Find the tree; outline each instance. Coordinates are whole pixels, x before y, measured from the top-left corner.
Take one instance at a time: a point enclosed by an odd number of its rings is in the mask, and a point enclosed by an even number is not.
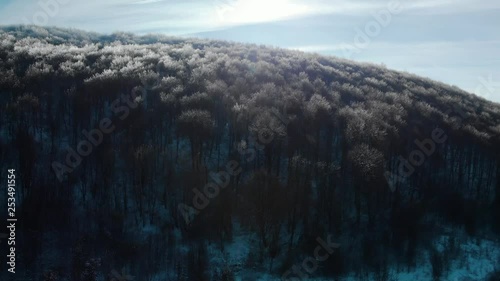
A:
[[[178,130],[180,135],[188,136],[191,146],[191,151],[192,167],[194,171],[198,171],[200,169],[201,165],[203,149],[203,145],[204,141],[208,139],[211,135],[214,125],[210,112],[202,110],[188,110],[181,113],[177,120]]]

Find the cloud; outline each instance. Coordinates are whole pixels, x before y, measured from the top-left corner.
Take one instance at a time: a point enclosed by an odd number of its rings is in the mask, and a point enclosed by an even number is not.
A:
[[[140,1],[139,1],[131,3],[131,4],[136,5],[148,4],[162,2],[165,0],[142,0]]]
[[[301,16],[309,13],[313,13],[314,9],[303,3],[294,3],[288,0],[276,0],[272,1],[266,0],[258,0],[246,1],[241,0],[237,1],[227,1],[215,5],[216,17],[214,21],[217,25],[228,26],[226,25],[244,24],[266,22],[280,20],[288,18]]]
[[[46,25],[53,25],[89,29],[94,31],[107,32],[118,30],[130,31],[149,30],[158,27],[158,23],[162,24],[166,31],[175,29],[180,31],[184,27],[186,31],[198,32],[240,25],[280,21],[286,19],[317,15],[369,15],[374,11],[386,8],[388,4],[397,0],[277,0],[191,0],[183,1],[161,0],[89,0],[85,1],[73,0],[68,0],[67,4],[60,5],[57,14],[49,18]],[[472,10],[476,11],[483,10],[500,9],[500,1],[454,0],[421,0],[407,1],[399,0],[407,13],[461,13]],[[26,19],[32,23],[35,14],[43,10],[40,4],[47,1],[30,0],[9,1],[0,10],[0,24],[15,24],[26,23]]]

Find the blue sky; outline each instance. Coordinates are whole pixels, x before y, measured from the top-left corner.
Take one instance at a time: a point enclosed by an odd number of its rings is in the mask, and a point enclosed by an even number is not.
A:
[[[272,45],[377,63],[383,63],[390,68],[406,71],[454,85],[500,103],[500,0],[415,0],[411,1],[395,0],[193,0],[176,1],[160,0],[0,0],[0,25],[30,23],[52,26],[71,27],[99,32],[128,31],[139,33],[163,33],[173,35],[221,39]]]

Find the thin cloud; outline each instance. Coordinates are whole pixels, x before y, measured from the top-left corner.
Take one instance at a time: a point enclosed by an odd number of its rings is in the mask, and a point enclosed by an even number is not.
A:
[[[161,2],[165,1],[163,0],[142,0],[140,1],[139,1],[131,3],[133,5],[138,5],[149,4]]]

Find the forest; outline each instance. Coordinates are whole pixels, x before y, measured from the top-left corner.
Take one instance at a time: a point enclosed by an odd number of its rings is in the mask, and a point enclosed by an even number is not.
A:
[[[0,26],[0,157],[2,182],[7,178],[7,168],[16,170],[17,238],[17,278],[2,269],[0,280],[142,281],[329,280],[403,280],[404,273],[421,271],[428,275],[419,280],[500,280],[500,105],[452,86],[387,67],[269,46],[211,40],[150,35],[140,36],[129,33],[100,34],[68,29],[27,26]],[[492,265],[475,279],[451,279],[455,271],[463,267],[467,273],[475,272],[472,256]],[[493,245],[474,256],[463,246],[471,243]],[[3,266],[7,243],[0,243]],[[1,207],[7,200],[7,192],[0,192]],[[6,207],[2,207],[0,219],[7,221]]]

